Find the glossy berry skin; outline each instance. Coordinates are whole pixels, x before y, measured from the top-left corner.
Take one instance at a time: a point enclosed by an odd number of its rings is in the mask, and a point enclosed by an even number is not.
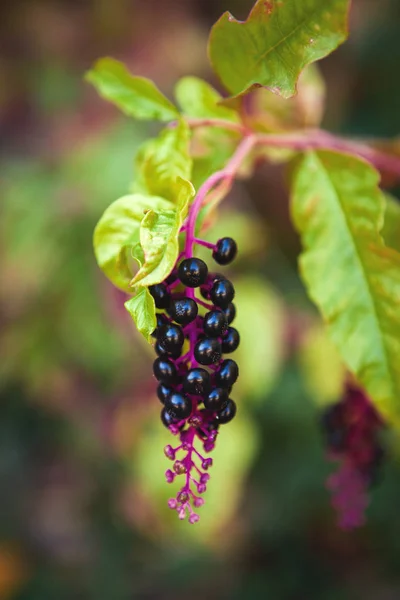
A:
[[[206,409],[213,411],[220,411],[224,409],[227,404],[229,399],[227,390],[223,388],[214,388],[204,399],[204,405]]]
[[[174,352],[181,349],[183,345],[184,341],[184,335],[182,329],[177,325],[169,323],[160,328],[157,333],[157,339],[167,352]]]
[[[228,328],[228,324],[225,316],[223,312],[219,310],[212,310],[205,315],[203,323],[203,327],[205,334],[209,337],[220,337],[227,333]]]
[[[235,305],[231,301],[226,308],[222,309],[223,314],[224,313],[227,320],[228,324],[232,323],[236,316],[236,309]]]
[[[218,363],[221,358],[221,344],[217,339],[213,338],[204,338],[197,342],[194,351],[194,356],[197,362],[203,365],[207,365],[214,364]]]
[[[169,358],[159,357],[154,361],[153,366],[153,373],[157,380],[167,385],[172,385],[176,383],[178,379],[177,372],[176,368],[174,364]]]
[[[198,311],[198,306],[196,302],[191,298],[183,298],[181,299],[175,299],[171,300],[168,310],[168,312],[173,319],[173,320],[182,325],[186,325],[190,323],[197,317]]]
[[[217,415],[216,419],[215,419],[218,424],[225,424],[229,422],[235,417],[237,409],[235,402],[231,399],[229,399],[226,405]]]
[[[189,417],[192,411],[192,403],[190,399],[185,395],[175,392],[166,399],[165,406],[170,415],[174,418],[180,420],[185,419]]]
[[[232,262],[236,256],[237,252],[237,244],[233,239],[229,237],[219,239],[217,243],[212,255],[215,262],[221,265],[226,265]]]
[[[168,319],[165,314],[161,313],[156,313],[156,319],[157,323],[156,328],[152,334],[151,333],[152,337],[156,337],[158,329],[167,323],[168,323]]]
[[[169,306],[170,300],[170,294],[165,284],[161,283],[149,287],[150,293],[154,299],[156,307],[159,309],[165,309]]]
[[[185,286],[193,288],[198,287],[204,284],[206,280],[208,273],[208,269],[206,263],[200,259],[192,257],[184,260],[180,263],[178,270],[179,279]]]
[[[160,356],[165,357],[169,357],[175,359],[179,358],[180,357],[182,352],[182,348],[180,347],[179,347],[175,350],[171,352],[167,352],[167,351],[164,347],[159,340],[157,340],[154,347],[157,355]]]
[[[165,403],[167,399],[173,392],[173,388],[166,385],[162,383],[160,383],[157,389],[157,396],[162,404],[166,404]]]
[[[174,418],[167,410],[164,406],[161,412],[161,420],[165,427],[169,427],[169,426],[177,423],[179,419]]]
[[[210,390],[211,384],[210,375],[205,369],[199,368],[195,368],[188,371],[183,380],[183,388],[186,393],[196,395],[203,397]]]
[[[240,342],[240,336],[237,330],[233,327],[229,327],[226,335],[222,341],[222,353],[231,353],[235,351],[238,347]]]
[[[237,364],[234,360],[230,359],[225,359],[221,365],[219,371],[215,373],[215,382],[218,387],[227,388],[231,388],[237,380],[239,375],[239,369]]]
[[[231,282],[226,279],[214,281],[213,285],[210,291],[210,298],[214,305],[222,308],[226,308],[232,301],[234,297],[235,293],[234,288]]]

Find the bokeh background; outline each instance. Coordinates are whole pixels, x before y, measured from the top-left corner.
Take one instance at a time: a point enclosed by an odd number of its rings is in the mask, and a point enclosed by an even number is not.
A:
[[[332,467],[325,460],[318,418],[323,405],[340,398],[344,371],[305,295],[295,267],[299,244],[288,219],[288,199],[284,168],[262,165],[251,182],[238,183],[221,210],[219,224],[208,236],[215,240],[220,233],[236,236],[242,252],[231,274],[238,287],[239,324],[244,341],[236,356],[243,369],[236,398],[240,407],[237,418],[221,432],[212,478],[198,526],[182,523],[165,507],[170,491],[162,476],[169,464],[161,451],[169,435],[160,422],[151,369],[152,352],[137,335],[123,306],[124,295],[112,288],[95,265],[91,242],[93,227],[106,206],[127,191],[132,175],[134,154],[141,141],[158,130],[154,124],[133,123],[97,97],[82,78],[96,58],[108,55],[124,60],[134,73],[150,77],[170,96],[177,78],[191,73],[217,84],[207,63],[206,42],[210,26],[228,8],[237,18],[246,18],[252,0],[3,0],[0,9],[0,138],[2,194],[0,216],[0,600],[180,600],[187,599],[356,600],[398,600],[400,596],[400,477],[398,441],[387,431],[388,458],[379,484],[372,492],[366,527],[350,534],[338,530],[324,482]],[[320,65],[329,89],[324,126],[335,131],[368,136],[396,136],[400,129],[400,44],[400,5],[398,0],[353,0],[350,41]]]

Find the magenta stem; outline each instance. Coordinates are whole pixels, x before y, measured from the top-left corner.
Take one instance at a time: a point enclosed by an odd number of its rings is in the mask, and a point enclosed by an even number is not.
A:
[[[201,245],[207,248],[215,250],[215,244],[206,241],[198,238],[194,238],[194,240],[193,240],[195,244]]]

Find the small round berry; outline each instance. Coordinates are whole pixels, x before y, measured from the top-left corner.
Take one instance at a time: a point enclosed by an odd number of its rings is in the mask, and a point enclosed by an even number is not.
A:
[[[222,310],[226,317],[228,324],[232,323],[236,316],[236,309],[235,304],[231,303],[229,303],[227,307],[223,309]]]
[[[181,262],[178,269],[179,279],[185,286],[193,288],[197,287],[205,283],[208,273],[208,269],[206,263],[200,259],[191,257],[186,259]]]
[[[165,280],[165,284],[170,285],[175,282],[178,278],[178,276],[176,270],[173,270],[170,274]]]
[[[153,366],[153,373],[157,380],[167,385],[172,385],[177,382],[178,378],[176,368],[173,362],[167,358],[163,357],[159,357],[154,361]]]
[[[237,252],[237,244],[233,239],[229,237],[219,239],[212,254],[214,261],[221,265],[225,265],[232,262],[236,256]]]
[[[182,330],[180,326],[173,324],[169,323],[164,325],[158,330],[157,334],[157,338],[160,342],[167,352],[174,352],[181,349],[183,345],[184,341],[184,335]]]
[[[198,313],[198,306],[194,299],[190,298],[184,298],[180,299],[172,299],[169,307],[168,312],[173,319],[173,320],[182,325],[186,325],[190,323],[197,317]]]
[[[189,417],[192,411],[192,403],[190,399],[185,395],[175,392],[166,399],[165,406],[169,413],[173,418],[181,420]]]
[[[174,418],[167,410],[165,406],[161,412],[161,420],[163,424],[167,427],[168,427],[177,423],[179,419]]]
[[[223,388],[215,388],[204,398],[204,405],[207,410],[216,411],[220,411],[224,409],[227,404],[229,399],[227,390]]]
[[[220,424],[225,424],[229,422],[235,417],[237,409],[235,402],[231,399],[229,399],[225,407],[217,414],[216,418],[216,422]]]
[[[217,339],[213,338],[204,338],[197,342],[194,350],[194,354],[195,360],[199,363],[203,365],[207,365],[214,364],[218,363],[221,358],[221,344]]]
[[[222,308],[226,308],[232,301],[234,297],[235,291],[233,286],[231,282],[225,278],[221,280],[214,281],[213,285],[210,291],[210,297],[213,303],[217,306]]]
[[[240,336],[237,330],[233,327],[229,327],[227,333],[222,341],[222,353],[231,353],[235,351],[238,347],[240,342]]]
[[[166,315],[162,313],[156,313],[156,323],[157,321],[156,327],[152,334],[151,333],[152,337],[156,337],[158,329],[167,323],[168,323],[168,319]]]
[[[200,396],[204,396],[209,390],[211,386],[210,378],[210,374],[204,369],[200,368],[194,368],[189,371],[185,376],[183,380],[183,388],[186,393]]]
[[[182,352],[182,348],[180,347],[173,351],[169,352],[166,350],[159,340],[157,340],[154,347],[157,355],[161,357],[169,357],[175,359],[176,359],[180,357]]]
[[[160,383],[157,388],[157,395],[161,403],[164,404],[167,399],[173,392],[173,388],[166,385],[162,383]]]
[[[234,385],[238,377],[239,373],[238,365],[234,360],[230,359],[225,359],[221,365],[219,371],[215,373],[215,381],[218,387],[229,388]]]
[[[170,300],[170,294],[165,284],[164,283],[160,283],[149,287],[150,293],[154,299],[156,307],[159,309],[164,309],[168,307]]]
[[[226,334],[228,329],[228,324],[225,316],[222,311],[218,310],[213,310],[205,314],[203,325],[203,328],[206,335],[210,337],[220,337]]]

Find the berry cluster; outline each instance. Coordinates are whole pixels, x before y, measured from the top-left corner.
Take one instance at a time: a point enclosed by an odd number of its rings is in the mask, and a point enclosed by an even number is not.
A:
[[[229,396],[239,374],[237,363],[231,359],[224,359],[222,354],[230,354],[236,350],[240,341],[239,333],[231,324],[237,314],[233,302],[235,291],[231,282],[222,275],[209,272],[206,263],[198,258],[180,256],[174,269],[164,282],[150,287],[150,291],[155,301],[156,308],[165,311],[157,313],[157,327],[153,334],[156,339],[155,348],[158,357],[153,364],[153,372],[158,382],[157,395],[162,404],[161,421],[175,435],[179,435],[180,443],[176,448],[167,445],[164,450],[166,457],[173,461],[173,468],[166,471],[167,482],[171,483],[177,475],[185,475],[185,483],[176,496],[168,501],[170,508],[176,509],[181,520],[188,514],[190,523],[198,522],[199,516],[193,511],[193,507],[200,507],[205,501],[200,497],[205,491],[209,476],[206,472],[212,464],[212,459],[204,457],[195,447],[195,441],[200,440],[206,454],[213,450],[220,425],[230,422],[236,414],[236,404]],[[214,245],[199,240],[195,242],[213,248],[213,260],[222,266],[228,264],[236,257],[237,249],[235,241],[230,238],[222,238]],[[204,300],[194,294],[197,289]],[[177,458],[183,451],[184,457]]]
[[[339,470],[329,477],[327,484],[333,495],[333,504],[339,514],[339,523],[343,528],[348,529],[362,525],[364,521],[364,512],[368,503],[368,490],[378,476],[384,454],[382,446],[379,440],[379,432],[383,424],[379,416],[363,391],[354,385],[348,384],[343,399],[338,403],[329,407],[322,416],[322,425],[329,458],[340,462]]]

